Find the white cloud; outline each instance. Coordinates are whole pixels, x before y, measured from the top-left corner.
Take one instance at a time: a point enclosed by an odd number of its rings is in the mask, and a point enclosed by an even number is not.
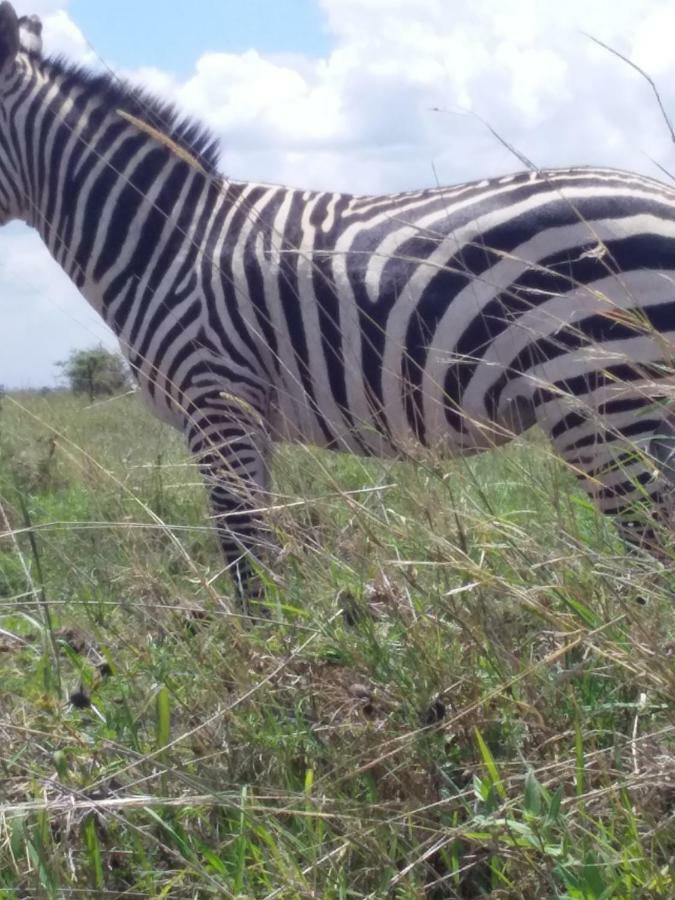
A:
[[[241,54],[211,53],[203,55],[197,62],[194,75],[176,90],[176,98],[179,103],[207,120],[232,143],[243,148],[260,146],[270,141],[299,142],[303,145],[334,136],[339,127],[337,97],[332,97],[319,73],[312,72],[309,78],[298,70],[263,57],[254,49]]]
[[[645,82],[628,66],[590,42],[581,31],[589,32],[663,74],[663,92],[675,102],[675,60],[668,44],[675,20],[672,4],[640,0],[605,0],[590,5],[586,0],[509,0],[481,0],[452,7],[440,0],[320,0],[336,45],[326,59],[293,61],[264,57],[254,50],[239,55],[211,52],[198,59],[190,79],[167,86],[175,101],[211,125],[223,139],[225,171],[236,177],[282,180],[309,186],[373,192],[432,183],[432,162],[441,179],[450,182],[519,168],[519,162],[468,111],[476,113],[538,165],[601,163],[655,172],[648,155],[667,163],[672,153],[665,128]]]
[[[673,72],[673,35],[675,35],[675,6],[671,3],[658,6],[638,24],[633,42],[633,57],[636,63],[650,70],[651,74],[655,76]]]
[[[522,166],[479,120],[486,120],[500,135],[538,165],[607,164],[656,173],[650,157],[675,170],[675,152],[648,86],[634,70],[588,40],[581,32],[591,33],[644,66],[657,78],[666,107],[675,112],[675,56],[671,48],[675,24],[675,8],[670,0],[477,0],[462,4],[439,0],[319,0],[333,39],[333,50],[323,58],[261,55],[255,48],[240,54],[210,51],[195,59],[191,75],[182,81],[172,73],[140,66],[129,74],[209,124],[222,138],[224,171],[234,177],[276,181],[300,186],[374,192],[461,181],[518,169]],[[46,268],[36,284],[23,287],[17,320],[28,315],[29,298],[49,320],[56,359],[84,335],[76,337],[69,317],[85,305]],[[21,12],[43,12],[46,49],[80,59],[90,58],[86,41],[61,0],[16,3]],[[1,268],[6,253],[17,246],[0,240],[0,296],[13,292],[20,274]],[[45,297],[54,295],[69,313],[60,329]],[[28,266],[35,277],[47,254],[33,242]],[[0,304],[0,330],[7,335],[7,303]],[[13,371],[0,357],[0,382]],[[176,17],[176,41],[185,22]]]
[[[73,61],[84,64],[93,65],[97,64],[97,56],[89,46],[84,35],[65,10],[61,9],[43,17],[43,37],[44,45],[50,54],[60,54]]]

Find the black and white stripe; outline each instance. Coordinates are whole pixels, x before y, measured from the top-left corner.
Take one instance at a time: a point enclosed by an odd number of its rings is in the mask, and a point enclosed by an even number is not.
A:
[[[498,445],[538,422],[603,510],[633,522],[636,502],[650,497],[657,512],[665,511],[671,473],[654,473],[655,461],[668,462],[675,443],[667,409],[675,319],[675,191],[651,179],[613,170],[575,169],[532,172],[459,186],[377,197],[299,191],[280,186],[232,182],[219,177],[214,143],[204,132],[179,118],[171,108],[122,85],[39,56],[39,23],[30,20],[30,45],[20,47],[21,29],[9,3],[0,4],[0,223],[21,217],[37,228],[51,253],[116,333],[156,413],[183,430],[207,480],[227,562],[244,578],[260,532],[271,440],[290,440],[368,455],[403,455],[420,445],[451,453],[470,453]]]

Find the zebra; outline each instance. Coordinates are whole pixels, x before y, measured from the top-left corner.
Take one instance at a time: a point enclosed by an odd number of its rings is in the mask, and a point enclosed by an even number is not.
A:
[[[276,185],[231,180],[220,174],[217,143],[207,130],[180,115],[174,107],[118,80],[42,55],[40,19],[18,17],[9,2],[0,3],[0,225],[19,218],[37,230],[50,253],[115,333],[150,406],[159,417],[181,430],[204,477],[224,558],[241,598],[261,596],[255,574],[265,554],[270,452],[274,443],[288,440],[366,456],[407,457],[416,446],[454,455],[476,453],[505,443],[538,424],[603,512],[614,516],[630,542],[660,552],[662,521],[669,524],[675,438],[675,417],[668,410],[675,317],[675,190],[648,177],[600,167],[538,170],[451,186],[374,197],[302,190]]]

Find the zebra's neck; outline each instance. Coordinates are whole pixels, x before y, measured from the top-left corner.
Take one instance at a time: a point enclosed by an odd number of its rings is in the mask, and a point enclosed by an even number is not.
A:
[[[173,109],[112,81],[108,76],[96,76],[53,62],[23,57],[17,69],[16,101],[12,108],[11,129],[18,195],[22,198],[18,216],[37,229],[51,254],[94,307],[114,328],[116,323],[113,307],[125,291],[137,294],[140,280],[148,275],[148,260],[160,242],[170,243],[170,230],[176,230],[185,245],[207,194],[222,187],[216,180],[215,153],[210,136],[178,119]]]

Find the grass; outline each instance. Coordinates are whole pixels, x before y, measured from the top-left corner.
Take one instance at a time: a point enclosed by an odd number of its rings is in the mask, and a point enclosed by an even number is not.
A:
[[[610,523],[601,519],[536,434],[492,454],[447,463],[427,457],[415,465],[372,462],[300,448],[281,448],[275,463],[276,508],[271,516],[283,556],[266,588],[272,618],[253,627],[238,615],[207,518],[206,498],[178,436],[154,420],[133,396],[91,407],[70,395],[4,397],[0,411],[0,896],[336,898],[664,898],[674,896],[675,770],[672,584],[660,565],[626,554]]]

